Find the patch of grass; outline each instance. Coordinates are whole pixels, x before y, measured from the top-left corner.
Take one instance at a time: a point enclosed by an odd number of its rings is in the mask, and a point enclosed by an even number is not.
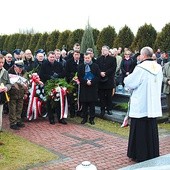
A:
[[[170,123],[160,123],[159,125],[158,123],[158,128],[163,129],[165,129],[170,132]]]
[[[128,137],[129,133],[129,127],[127,127],[121,128],[121,124],[107,120],[106,120],[99,118],[96,117],[94,121],[95,121],[95,125],[92,125],[88,123],[85,124],[85,126],[87,126],[95,128],[109,132],[113,133],[126,137]],[[76,118],[70,119],[69,120],[74,122],[79,123],[82,121],[82,118],[78,117],[74,117]]]
[[[120,104],[116,104],[113,108],[119,110],[127,111],[128,109],[128,103],[118,103]]]
[[[129,126],[127,127],[123,127],[122,129],[121,124],[107,120],[106,120],[99,118],[96,117],[95,120],[95,125],[91,125],[88,123],[85,124],[85,126],[96,128],[102,130],[113,133],[120,135],[124,137],[128,137],[129,133]],[[159,129],[164,129],[168,132],[170,133],[170,124],[163,123],[159,123],[158,126]],[[82,118],[78,117],[74,117],[76,118],[70,119],[69,120],[80,124],[80,123],[82,120]]]
[[[0,141],[4,143],[4,145],[0,145],[0,169],[7,170],[11,170],[24,168],[24,167],[39,163],[41,163],[56,159],[58,159],[58,156],[41,147],[26,140],[9,132],[4,131],[3,133],[0,133]]]

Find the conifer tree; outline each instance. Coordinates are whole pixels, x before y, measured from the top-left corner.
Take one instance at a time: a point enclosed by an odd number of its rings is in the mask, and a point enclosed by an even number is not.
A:
[[[156,39],[157,33],[154,27],[150,24],[150,25],[145,24],[139,28],[137,32],[137,34],[131,46],[131,48],[134,52],[134,50],[139,50],[143,48],[145,46],[151,46],[149,47],[153,48],[154,43]]]
[[[60,33],[57,45],[56,44],[56,48],[61,49],[62,49],[63,46],[67,47],[68,45],[68,40],[71,33],[71,31],[69,30],[67,30],[65,31],[61,33]]]
[[[46,42],[48,37],[48,33],[46,32],[44,33],[43,33],[39,39],[39,40],[35,48],[35,51],[39,50],[37,49],[42,49],[46,52],[47,52],[46,49]]]
[[[3,48],[3,47],[5,40],[8,36],[6,35],[1,35],[0,38],[0,49],[2,52]]]
[[[122,47],[122,49],[127,48],[129,48],[131,45],[134,39],[134,35],[130,28],[129,27],[125,25],[119,32],[116,38],[115,39],[114,44],[113,42],[113,47],[118,48],[118,47]]]
[[[82,39],[84,31],[83,29],[77,29],[73,31],[70,35],[68,41],[68,45],[67,49],[71,49],[75,43],[77,43],[81,44]]]
[[[54,30],[56,31],[54,31],[50,34],[49,35],[47,39],[46,46],[46,52],[48,52],[54,50],[55,50],[56,46],[56,45],[58,42],[59,37],[60,33],[61,32]]]
[[[87,49],[88,48],[92,48],[95,54],[95,56],[97,56],[96,51],[97,51],[94,43],[93,34],[93,30],[89,23],[89,20],[88,23],[86,27],[82,38],[81,45],[81,53],[85,53]]]
[[[29,45],[32,37],[34,35],[32,34],[26,34],[26,36],[25,40],[21,49],[24,51],[27,49],[29,49]],[[32,50],[32,52],[33,52],[33,51]]]
[[[157,36],[154,47],[155,50],[159,48],[162,50],[160,51],[165,51],[169,53],[170,51],[170,23],[166,24],[162,29],[162,30]]]
[[[113,47],[113,43],[117,35],[114,27],[109,26],[104,28],[103,28],[98,37],[97,42],[97,49],[100,53],[102,46],[106,45],[110,47],[111,48]]]
[[[17,41],[16,46],[17,49],[22,49],[23,51],[23,44],[24,44],[26,40],[27,34],[20,34]]]
[[[35,34],[34,34],[31,38],[28,48],[29,49],[33,52],[34,52],[37,50],[35,49],[38,42],[42,34],[41,33],[37,33]]]
[[[3,50],[5,50],[9,52],[10,52],[8,48],[9,38],[10,40],[11,35],[8,35],[5,39],[3,46]]]
[[[97,41],[100,31],[98,29],[94,28],[93,28],[92,32],[93,30],[93,35],[94,43],[96,46]]]
[[[7,48],[7,51],[11,53],[12,51],[16,49],[16,42],[18,41],[19,35],[18,33],[14,34],[13,34],[10,36]]]

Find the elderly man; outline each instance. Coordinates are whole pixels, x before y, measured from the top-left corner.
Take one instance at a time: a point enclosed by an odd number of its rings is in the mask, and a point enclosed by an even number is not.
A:
[[[110,112],[112,109],[112,93],[114,86],[114,78],[117,65],[116,60],[117,59],[109,55],[109,47],[105,45],[106,46],[103,46],[101,51],[102,55],[101,56],[97,58],[96,64],[100,65],[99,66],[101,79],[99,83],[99,93],[100,103],[101,111],[100,115],[102,118],[105,114],[106,109],[107,110],[107,114],[109,115],[113,114]]]
[[[156,118],[162,116],[161,99],[161,89],[163,77],[162,70],[161,66],[152,59],[153,51],[151,47],[145,47],[141,49],[139,60],[142,62],[137,65],[132,73],[127,76],[124,80],[125,85],[128,89],[132,90],[132,96],[131,94],[130,104],[129,117],[131,118],[131,122],[129,138],[128,149],[127,156],[135,161],[139,162],[154,158],[159,156],[159,142],[158,133],[157,122]]]
[[[26,97],[27,88],[25,83],[26,83],[21,77],[23,77],[24,73],[25,73],[24,68],[24,64],[23,60],[17,60],[19,61],[15,61],[14,66],[13,66],[8,70],[10,78],[10,82],[13,76],[13,79],[14,77],[16,81],[15,82],[11,82],[12,84],[12,86],[10,90],[9,91],[10,98],[9,105],[9,114],[10,128],[15,130],[19,130],[21,128],[25,126],[21,118],[21,117],[23,106],[24,99],[22,98]],[[17,79],[17,76],[21,76],[20,77],[20,78],[18,77],[18,81]]]

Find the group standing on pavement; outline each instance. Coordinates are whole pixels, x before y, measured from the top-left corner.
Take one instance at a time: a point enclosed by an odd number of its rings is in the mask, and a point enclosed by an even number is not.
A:
[[[36,72],[43,83],[46,84],[47,81],[65,78],[67,83],[71,83],[76,79],[73,91],[67,94],[68,100],[69,115],[71,119],[76,116],[81,116],[82,118],[81,124],[85,124],[88,120],[91,125],[95,125],[95,105],[99,97],[100,111],[100,117],[103,118],[105,114],[112,115],[112,96],[116,85],[122,85],[132,90],[131,103],[130,101],[129,115],[131,122],[129,138],[128,151],[127,156],[137,161],[142,161],[159,156],[159,142],[156,118],[162,115],[161,104],[160,100],[162,81],[164,82],[164,91],[167,95],[169,109],[170,107],[170,77],[169,72],[170,64],[168,63],[164,65],[162,75],[162,65],[153,60],[153,50],[149,47],[144,47],[138,54],[135,59],[129,49],[125,49],[123,53],[121,53],[121,49],[111,49],[106,45],[103,46],[101,50],[101,56],[94,58],[93,48],[88,48],[85,54],[80,53],[80,46],[77,42],[73,47],[73,50],[66,55],[64,50],[56,49],[47,53],[42,49],[36,50],[35,57],[29,49],[22,53],[20,49],[13,50],[13,57],[10,53],[6,53],[5,59],[1,54],[0,57],[0,94],[8,93],[10,98],[8,107],[9,109],[9,116],[10,128],[16,130],[25,127],[22,115],[24,115],[24,107],[28,107],[28,105],[24,106],[24,102],[31,99],[30,90],[26,81],[24,72]],[[57,115],[57,119],[59,123],[66,125],[67,123],[66,118],[61,117],[61,110],[63,110],[61,103],[61,99],[56,101],[54,107],[51,105],[53,98],[47,98],[46,102],[46,110],[49,122],[52,126],[57,122],[54,115]],[[0,104],[0,130],[2,130],[2,112],[4,103]],[[15,78],[15,75],[21,78],[10,84],[10,79]],[[1,86],[2,82],[4,86]]]

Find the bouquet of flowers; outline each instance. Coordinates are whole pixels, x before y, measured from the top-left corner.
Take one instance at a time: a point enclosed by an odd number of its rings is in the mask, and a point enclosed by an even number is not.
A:
[[[80,82],[77,75],[77,72],[76,72],[71,82],[71,83],[74,87],[73,93],[74,101],[77,102],[77,111],[81,111],[82,109],[82,107],[79,100],[80,90]]]
[[[39,75],[37,73],[33,73],[29,75],[29,91],[28,89],[29,93],[29,98],[27,112],[27,118],[30,120],[34,118],[34,119],[38,119],[36,118],[40,115],[41,117],[44,111],[43,109],[45,104],[46,98],[45,99],[44,85],[42,81],[40,81]],[[43,114],[43,117],[46,116],[46,112],[44,116]]]
[[[48,80],[45,86],[45,89],[46,97],[49,101],[50,99],[51,105],[51,107],[54,108],[56,103],[56,102],[60,102],[61,110],[61,118],[60,116],[61,120],[63,118],[67,118],[68,113],[68,109],[67,94],[71,92],[72,92],[72,91],[74,87],[70,84],[67,83],[65,79],[51,79],[49,80]]]

